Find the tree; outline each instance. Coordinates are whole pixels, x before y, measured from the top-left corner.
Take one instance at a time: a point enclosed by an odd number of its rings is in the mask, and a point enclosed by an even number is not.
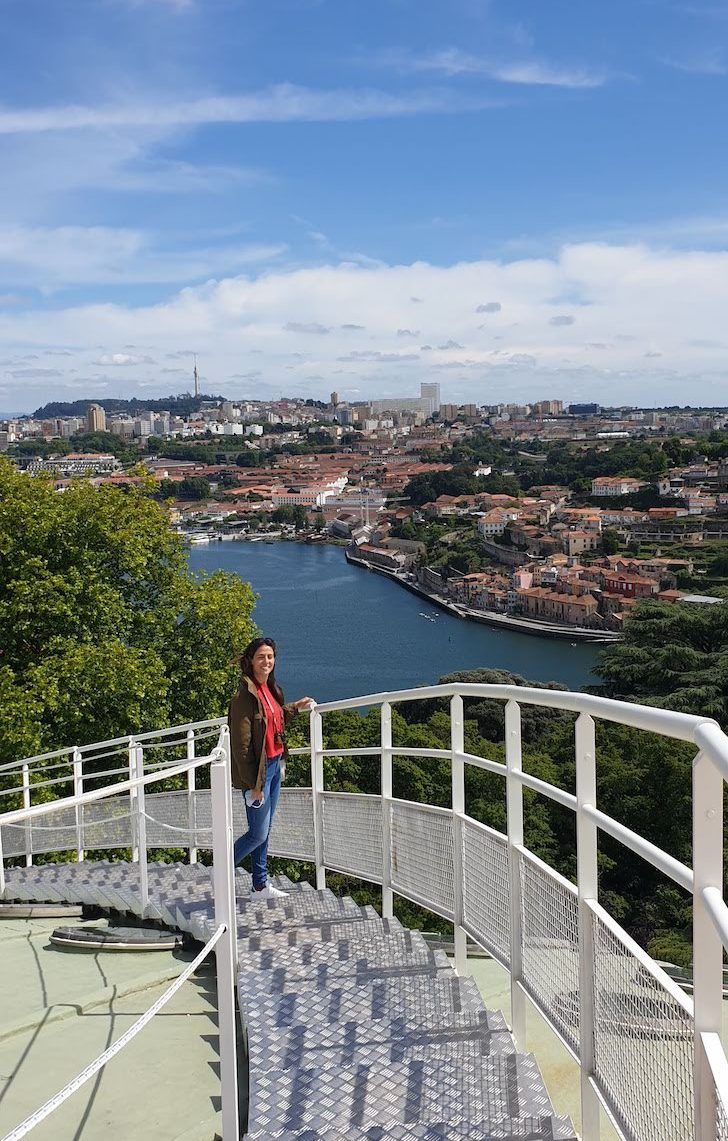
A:
[[[210,494],[210,483],[208,479],[200,476],[192,476],[183,478],[177,485],[177,495],[179,499],[196,500],[203,500],[209,498]]]
[[[728,719],[728,605],[721,603],[710,605],[679,604],[671,605],[652,601],[639,604],[626,621],[624,641],[602,652],[597,670],[604,683],[604,692],[609,695],[717,718],[724,722]]]
[[[272,522],[277,523],[291,524],[298,530],[307,527],[307,517],[305,509],[299,505],[286,505],[280,507],[273,511],[271,518]]]
[[[613,555],[617,553],[619,549],[620,542],[618,533],[611,529],[607,529],[602,532],[601,539],[601,544],[602,550],[605,555]]]
[[[250,587],[236,576],[222,573],[195,578],[188,570],[181,540],[172,532],[164,506],[136,488],[95,487],[82,480],[59,496],[49,480],[18,474],[6,460],[0,462],[0,761],[74,744],[84,744],[133,732],[221,715],[238,676],[232,660],[255,632],[251,616],[255,598]]]

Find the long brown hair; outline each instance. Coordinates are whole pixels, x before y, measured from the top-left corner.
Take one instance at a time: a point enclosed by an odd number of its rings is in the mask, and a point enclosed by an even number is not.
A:
[[[246,677],[255,682],[252,664],[255,653],[263,646],[269,646],[277,658],[277,650],[275,641],[271,638],[265,637],[259,637],[252,640],[245,648],[239,660],[241,671]],[[275,678],[275,666],[267,678],[267,686],[279,705],[284,705],[284,698],[282,690]]]

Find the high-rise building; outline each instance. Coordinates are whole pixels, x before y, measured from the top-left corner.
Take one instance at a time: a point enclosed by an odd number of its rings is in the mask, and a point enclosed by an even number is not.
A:
[[[105,411],[102,406],[95,403],[88,406],[86,424],[89,433],[96,432],[106,432],[106,416]]]
[[[421,382],[420,387],[420,396],[422,401],[429,400],[433,403],[429,410],[431,413],[439,411],[440,407],[440,384],[437,382]]]
[[[339,403],[339,395],[337,391],[332,391],[330,395],[330,404],[336,409]]]

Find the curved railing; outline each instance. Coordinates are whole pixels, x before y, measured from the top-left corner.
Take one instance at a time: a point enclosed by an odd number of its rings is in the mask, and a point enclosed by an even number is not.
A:
[[[474,940],[510,971],[513,1027],[516,1039],[524,1043],[526,1003],[530,999],[578,1061],[581,1075],[582,1131],[587,1141],[599,1137],[599,1107],[603,1104],[621,1135],[639,1141],[728,1140],[728,1067],[721,1042],[722,962],[728,943],[728,911],[722,897],[723,837],[722,790],[728,775],[728,740],[716,723],[708,719],[581,694],[507,686],[457,684],[378,694],[316,706],[311,715],[311,788],[284,788],[271,842],[271,853],[314,862],[318,887],[324,885],[327,870],[345,872],[381,885],[384,916],[392,914],[394,894],[403,896],[454,922],[456,966],[464,970],[467,938]],[[0,818],[0,836],[6,854],[31,860],[34,852],[67,846],[82,856],[91,848],[131,847],[142,864],[150,847],[186,847],[194,860],[197,848],[209,847],[214,815],[209,792],[194,786],[196,741],[223,723],[210,721],[33,759],[5,769],[23,776],[10,795],[23,797],[25,808]],[[600,719],[693,744],[693,862],[689,867],[599,809],[595,725]],[[606,834],[647,861],[693,896],[694,992],[690,998],[622,929],[598,900],[599,835]],[[521,705],[559,709],[575,714],[576,784],[568,792],[522,771]],[[554,801],[575,814],[577,877],[574,884],[524,847],[523,788]],[[90,820],[77,789],[103,777],[90,773],[108,752],[124,750],[125,762],[114,774],[187,771],[187,787],[133,797],[126,788],[117,799],[118,816]],[[408,749],[392,741],[392,705],[444,697],[450,699],[449,749]],[[450,762],[452,798],[449,809],[401,800],[392,795],[393,757],[430,758]],[[505,764],[464,751],[464,698],[495,699],[505,705]],[[465,766],[486,770],[503,780],[508,826],[503,834],[468,815],[465,802]],[[324,748],[325,717],[330,711],[379,707],[380,741],[368,748]],[[325,789],[324,759],[347,756],[371,757],[381,778],[380,794],[341,793]],[[74,794],[44,816],[58,831],[42,836],[27,813],[36,789],[49,788],[46,765],[66,765],[60,776],[74,784]],[[185,751],[187,760],[159,760],[165,749]],[[245,827],[240,797],[234,797],[237,830]]]

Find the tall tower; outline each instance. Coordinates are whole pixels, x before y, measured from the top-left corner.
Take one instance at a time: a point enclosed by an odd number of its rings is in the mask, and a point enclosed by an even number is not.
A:
[[[194,382],[194,394],[197,399],[200,395],[199,384],[199,374],[197,366],[197,361],[196,354],[194,354],[194,368],[193,372]]]
[[[104,408],[96,403],[88,405],[86,421],[87,431],[90,433],[106,431],[106,416]]]
[[[339,395],[337,391],[332,391],[330,395],[330,403],[333,407],[335,411],[338,406],[339,402]]]
[[[429,401],[429,413],[438,412],[440,408],[440,384],[436,382],[421,382],[420,387],[420,397],[421,401]]]

